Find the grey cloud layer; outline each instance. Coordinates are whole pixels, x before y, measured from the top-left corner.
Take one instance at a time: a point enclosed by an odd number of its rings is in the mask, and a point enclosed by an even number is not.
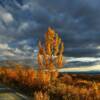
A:
[[[56,31],[62,34],[61,37],[62,37],[64,42],[65,42],[65,54],[69,56],[99,56],[99,51],[96,47],[100,45],[100,6],[99,8],[100,1],[98,0],[12,0],[13,1],[8,3],[8,1],[6,0],[0,0],[1,4],[0,9],[0,37],[1,35],[0,40],[1,43],[4,42],[8,43],[10,45],[15,44],[13,45],[18,46],[18,48],[22,49],[20,45],[18,44],[20,40],[21,41],[26,39],[26,40],[28,44],[26,45],[34,46],[37,44],[37,40],[40,38],[42,39],[44,32],[46,32],[48,26],[49,26],[53,27]],[[6,17],[2,17],[1,13],[5,13]],[[6,39],[9,35],[10,38],[9,39],[4,41],[3,37],[4,38]],[[32,39],[33,37],[33,41]]]

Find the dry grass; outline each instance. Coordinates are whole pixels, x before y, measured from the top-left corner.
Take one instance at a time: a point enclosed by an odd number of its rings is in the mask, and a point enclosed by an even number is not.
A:
[[[50,98],[48,94],[46,93],[44,93],[40,91],[39,92],[35,92],[34,95],[34,100],[50,100]]]
[[[68,75],[68,74],[59,75],[58,79],[57,76],[57,72],[53,73],[41,71],[42,70],[36,71],[31,68],[23,68],[17,67],[13,69],[11,68],[7,68],[1,67],[0,70],[0,81],[1,83],[9,86],[17,90],[19,90],[23,93],[27,95],[33,96],[34,100],[100,100],[100,81],[97,81],[99,76],[98,74],[98,78],[96,74],[95,78],[96,76],[97,78],[93,80],[91,80],[92,76],[86,75]],[[87,77],[88,79],[85,78]],[[89,79],[90,76],[90,81]]]

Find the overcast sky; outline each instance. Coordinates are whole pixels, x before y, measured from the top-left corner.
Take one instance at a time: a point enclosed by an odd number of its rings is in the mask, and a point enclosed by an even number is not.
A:
[[[100,0],[0,0],[0,58],[5,59],[5,57],[7,58],[16,56],[16,58],[23,57],[29,57],[31,56],[33,51],[37,49],[37,42],[40,38],[42,41],[45,32],[46,32],[48,27],[50,26],[55,29],[59,34],[60,32],[63,42],[64,40],[65,46],[65,50],[64,55],[68,57],[100,57]]]

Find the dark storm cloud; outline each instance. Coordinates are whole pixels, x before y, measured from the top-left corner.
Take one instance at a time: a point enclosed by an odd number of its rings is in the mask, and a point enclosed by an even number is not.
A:
[[[14,45],[20,47],[19,42],[22,41],[26,40],[27,41],[25,45],[28,45],[33,46],[37,45],[37,40],[41,38],[41,40],[42,40],[44,32],[48,31],[47,30],[47,27],[50,26],[54,28],[58,33],[61,33],[62,40],[64,41],[65,45],[65,54],[69,56],[98,56],[99,52],[98,48],[96,47],[100,45],[100,10],[99,3],[100,5],[100,0],[13,0],[9,0],[9,2],[6,0],[0,0],[1,7],[0,8],[1,12],[0,19],[0,35],[2,35],[2,37],[6,39],[8,36],[9,35],[11,37],[11,41],[5,41],[8,42],[10,45]],[[4,12],[6,14],[8,14],[8,17],[2,17],[2,13]],[[1,39],[2,41],[0,41],[2,43],[3,41],[3,39]],[[4,33],[3,35],[1,34]],[[30,42],[31,40],[31,44]]]
[[[66,54],[67,54],[71,56],[97,56],[100,51],[96,49],[96,46],[100,45],[100,11],[100,6],[99,8],[100,1],[98,0],[95,3],[95,0],[65,0],[61,1],[59,0],[55,1],[51,0],[47,2],[46,1],[42,2],[44,1],[38,2],[41,4],[45,6],[46,8],[47,9],[54,14],[54,17],[55,19],[52,23],[54,24],[50,24],[59,32],[62,32],[62,37],[65,43],[66,51],[65,50]],[[72,51],[66,49],[68,48],[73,48]],[[92,48],[88,49],[86,48],[87,46]],[[76,48],[78,49],[73,49]],[[87,49],[84,49],[85,48]]]
[[[70,48],[65,50],[65,55],[68,56],[81,57],[85,56],[84,57],[90,56],[88,57],[99,57],[100,55],[100,50],[95,48]]]

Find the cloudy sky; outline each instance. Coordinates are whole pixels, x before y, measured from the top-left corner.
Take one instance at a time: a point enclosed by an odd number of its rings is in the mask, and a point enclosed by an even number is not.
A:
[[[61,33],[62,40],[64,41],[65,45],[65,49],[64,56],[74,58],[79,58],[78,60],[79,62],[82,57],[81,61],[89,61],[93,60],[94,62],[98,60],[100,57],[100,0],[0,0],[0,59],[3,60],[11,58],[25,58],[32,57],[32,53],[36,51],[37,49],[37,43],[39,39],[43,40],[44,33],[48,30],[46,29],[50,26],[55,29],[58,33]]]

